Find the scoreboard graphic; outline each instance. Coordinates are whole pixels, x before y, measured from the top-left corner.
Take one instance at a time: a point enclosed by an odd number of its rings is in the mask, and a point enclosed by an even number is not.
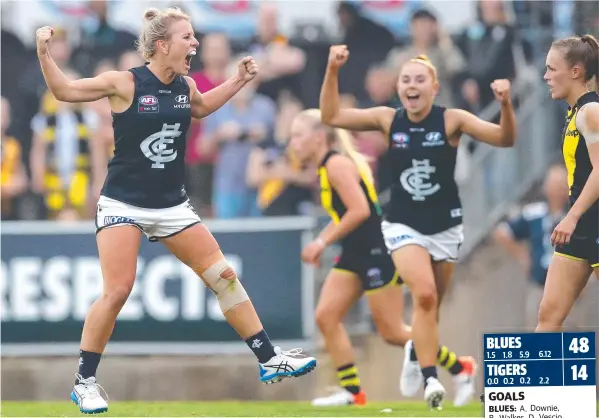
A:
[[[597,385],[596,333],[592,332],[565,332],[558,333],[484,334],[484,396],[485,418],[597,418]]]

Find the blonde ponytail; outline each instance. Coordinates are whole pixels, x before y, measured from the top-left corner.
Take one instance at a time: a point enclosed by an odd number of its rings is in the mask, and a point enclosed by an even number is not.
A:
[[[339,128],[335,128],[335,134],[341,153],[352,159],[361,174],[368,182],[373,183],[374,181],[373,174],[370,166],[367,157],[357,151],[351,134],[347,130]]]
[[[367,182],[374,183],[374,177],[367,157],[360,153],[356,148],[354,144],[353,138],[350,132],[344,129],[338,128],[331,128],[327,125],[323,125],[324,126],[332,130],[337,147],[342,154],[350,158],[358,168],[360,175],[364,177]],[[306,117],[314,121],[319,125],[322,125],[321,116],[321,110],[312,108],[303,111],[297,116]]]

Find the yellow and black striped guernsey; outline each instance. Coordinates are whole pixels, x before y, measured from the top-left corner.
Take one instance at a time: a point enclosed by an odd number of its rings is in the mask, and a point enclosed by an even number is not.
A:
[[[367,198],[370,209],[370,217],[357,228],[345,237],[342,241],[343,248],[374,248],[384,243],[380,226],[381,224],[382,211],[378,199],[374,184],[366,177],[365,173],[361,173],[361,178],[360,185]],[[335,151],[329,151],[325,156],[322,161],[319,168],[319,174],[321,194],[321,204],[331,217],[334,222],[338,223],[347,210],[340,197],[331,185],[329,181],[326,165],[332,156],[339,153]]]
[[[588,103],[599,102],[599,95],[595,92],[588,92],[579,98],[577,102],[568,111],[563,132],[562,150],[568,176],[569,198],[570,208],[579,197],[593,169],[585,138],[576,127],[576,118],[581,107]],[[556,248],[556,253],[578,260],[586,260],[594,267],[599,266],[599,202],[595,202],[580,218],[572,237],[570,243]]]
[[[591,162],[585,139],[576,128],[576,116],[580,108],[584,105],[591,102],[599,102],[599,95],[595,92],[588,92],[579,99],[573,107],[569,108],[563,134],[563,155],[568,174],[568,184],[572,203],[578,198],[593,168]]]

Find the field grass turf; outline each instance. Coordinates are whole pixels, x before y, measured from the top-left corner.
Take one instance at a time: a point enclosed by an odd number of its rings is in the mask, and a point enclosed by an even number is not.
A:
[[[307,402],[241,402],[237,401],[205,402],[110,402],[108,413],[93,415],[81,414],[76,406],[70,402],[18,402],[9,401],[1,403],[1,416],[6,417],[70,417],[74,416],[103,417],[183,417],[203,417],[207,416],[216,417],[339,417],[374,417],[378,416],[395,417],[483,417],[482,405],[476,403],[460,408],[455,408],[450,405],[445,406],[442,411],[429,411],[422,402],[373,402],[363,407],[340,407],[318,408],[313,407]],[[382,409],[391,409],[391,412],[381,412]]]

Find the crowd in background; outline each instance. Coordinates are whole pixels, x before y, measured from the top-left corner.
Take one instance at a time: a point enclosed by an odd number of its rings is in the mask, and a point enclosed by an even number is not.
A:
[[[187,192],[201,216],[221,218],[309,214],[316,199],[316,174],[312,168],[299,166],[285,151],[291,120],[301,109],[317,106],[330,40],[307,42],[300,34],[291,40],[278,31],[276,2],[263,5],[258,13],[257,33],[252,40],[231,42],[224,33],[198,33],[201,45],[190,73],[201,93],[210,90],[231,76],[241,55],[253,54],[260,67],[260,76],[218,111],[201,121],[194,121],[187,140]],[[92,219],[113,149],[112,121],[108,99],[77,105],[59,102],[48,92],[34,51],[27,49],[17,37],[2,29],[2,54],[11,64],[2,66],[2,219]],[[534,49],[523,27],[531,16],[528,2],[513,2],[510,6],[518,16],[516,25],[508,22],[507,2],[494,0],[475,3],[478,18],[461,31],[449,35],[429,9],[416,10],[409,19],[411,37],[399,40],[385,27],[363,16],[355,5],[349,2],[339,2],[337,12],[338,22],[343,31],[342,43],[347,44],[352,56],[340,75],[341,105],[354,107],[387,106],[397,107],[399,102],[395,89],[399,69],[406,59],[425,52],[437,67],[441,86],[437,103],[479,112],[494,100],[489,84],[497,78],[515,79],[523,68],[534,67],[540,78],[542,69],[534,59]],[[93,1],[92,8],[95,18],[92,25],[86,20],[76,45],[66,30],[57,27],[52,42],[51,53],[58,66],[71,78],[88,77],[110,70],[125,70],[145,63],[134,48],[135,34],[112,28],[107,19],[108,1]],[[371,157],[376,172],[376,158],[385,150],[386,142],[379,133],[367,132],[354,135],[358,148]],[[538,3],[548,9],[537,23],[565,30],[554,17],[553,3]],[[589,20],[584,3],[574,11],[587,19],[570,20],[597,27],[597,18]]]

